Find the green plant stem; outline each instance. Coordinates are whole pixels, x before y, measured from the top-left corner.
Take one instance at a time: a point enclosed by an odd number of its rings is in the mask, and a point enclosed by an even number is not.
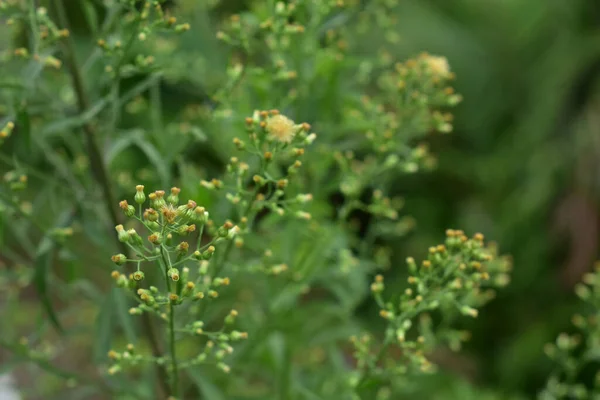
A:
[[[179,393],[179,377],[176,353],[175,328],[175,308],[171,300],[169,303],[169,343],[171,358],[172,377],[170,394],[177,398]],[[160,250],[165,269],[165,281],[167,289],[170,293],[171,282],[167,271],[171,268],[170,262],[165,255],[163,246],[161,246]]]
[[[223,269],[230,254],[234,244],[234,240],[230,240],[224,250],[223,255],[218,261],[215,267],[215,271],[212,277],[213,279],[219,276]],[[252,196],[248,201],[248,203],[241,216],[246,216],[250,211],[254,202],[254,199],[259,190],[255,190]],[[248,225],[251,225],[252,221],[248,218]]]
[[[169,323],[169,337],[171,357],[172,373],[172,395],[177,398],[179,393],[179,377],[177,360],[176,355],[175,328],[174,324],[175,318],[175,308],[171,302],[169,308],[170,312]]]
[[[83,125],[83,129],[89,153],[92,174],[101,187],[104,197],[104,203],[111,221],[114,226],[119,225],[121,220],[117,212],[115,199],[110,182],[107,170],[106,170],[99,146],[96,141],[95,130],[89,122]],[[79,111],[82,113],[89,109],[90,102],[85,89],[81,70],[77,62],[75,55],[75,47],[72,39],[70,36],[65,39],[65,50],[64,55],[66,59],[66,63],[69,69],[74,90],[76,95]],[[145,333],[149,340],[153,355],[160,358],[163,354],[151,321],[145,313],[142,318]],[[54,4],[57,15],[58,21],[62,28],[69,29],[69,25],[63,0],[54,0]],[[168,388],[167,384],[163,378],[167,376],[166,370],[161,365],[158,368],[159,381],[164,392],[168,392]],[[123,254],[127,254],[127,246],[123,243],[117,240],[117,245]]]

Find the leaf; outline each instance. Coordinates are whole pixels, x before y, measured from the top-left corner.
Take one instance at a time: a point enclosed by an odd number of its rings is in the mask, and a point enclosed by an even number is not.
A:
[[[33,60],[29,61],[26,66],[22,71],[22,77],[21,82],[26,82],[26,88],[32,90],[36,82],[37,78],[43,71],[44,63],[37,61]]]
[[[226,400],[225,394],[219,388],[219,387],[212,383],[211,380],[207,379],[204,374],[200,368],[188,368],[189,373],[188,375],[190,378],[203,394],[202,398],[214,400]]]
[[[146,141],[141,137],[135,141],[138,146],[145,154],[153,165],[160,178],[161,184],[164,187],[168,186],[170,180],[169,173],[167,166],[170,163],[166,160],[163,160],[161,155],[155,147],[151,143]]]
[[[68,118],[61,118],[45,125],[41,130],[39,134],[43,137],[46,137],[72,129],[81,127],[90,121],[100,113],[104,109],[108,102],[106,98],[102,98],[96,102],[93,106],[79,115]]]
[[[137,129],[124,132],[124,135],[116,140],[109,149],[106,154],[107,164],[110,165],[117,155],[133,144],[136,146],[145,154],[149,161],[154,167],[159,176],[161,185],[167,186],[170,180],[170,174],[167,167],[170,163],[166,160],[163,160],[162,156],[154,146],[144,138],[143,131]]]
[[[59,321],[48,293],[48,272],[51,267],[54,256],[54,250],[52,246],[46,250],[37,254],[35,264],[35,272],[33,281],[39,298],[53,326],[62,334],[64,331]]]
[[[48,279],[49,271],[52,266],[56,249],[56,244],[50,236],[46,235],[43,238],[37,248],[35,258],[35,270],[33,280],[34,286],[44,309],[48,316],[52,324],[60,334],[65,333],[54,309],[48,290]],[[72,214],[66,211],[57,218],[58,222],[54,225],[60,228],[68,225],[72,218]]]
[[[99,362],[105,359],[107,353],[110,349],[111,345],[112,334],[114,329],[114,312],[116,305],[114,299],[114,294],[117,288],[113,288],[106,296],[102,305],[96,318],[93,348],[93,356],[95,361]]]
[[[135,344],[137,336],[135,330],[131,317],[128,312],[128,308],[126,300],[124,293],[120,290],[113,288],[113,298],[114,304],[118,319],[120,324],[123,329],[126,338],[129,343]]]
[[[30,117],[27,108],[21,106],[17,108],[18,110],[16,116],[16,122],[17,130],[16,132],[19,142],[24,147],[18,146],[21,147],[19,153],[22,154],[26,154],[31,157],[33,149],[32,145]]]
[[[98,18],[96,10],[93,4],[90,0],[83,0],[81,3],[84,16],[94,37],[97,34],[99,25],[98,22]]]
[[[150,88],[162,77],[161,73],[157,72],[150,75],[122,95],[119,100],[119,106],[122,107],[126,105],[129,101],[141,94]]]

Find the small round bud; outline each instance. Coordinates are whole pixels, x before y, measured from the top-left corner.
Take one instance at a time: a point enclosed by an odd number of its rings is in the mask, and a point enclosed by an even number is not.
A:
[[[123,243],[126,243],[130,241],[130,236],[128,232],[124,230],[124,229],[123,225],[117,225],[115,228],[118,234],[118,240]]]
[[[174,281],[178,281],[180,278],[179,270],[176,268],[171,268],[167,271],[167,275]]]
[[[137,204],[142,204],[145,202],[146,198],[145,194],[144,193],[144,186],[142,185],[137,185],[136,188],[136,194],[134,195],[134,199]]]
[[[126,263],[127,257],[123,254],[116,254],[111,257],[111,259],[114,263],[118,265],[122,265]]]
[[[145,275],[142,271],[137,271],[133,273],[133,279],[136,281],[140,281],[144,279]]]

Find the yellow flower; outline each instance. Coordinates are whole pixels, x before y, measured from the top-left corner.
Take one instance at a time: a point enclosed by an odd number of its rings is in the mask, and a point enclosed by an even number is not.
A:
[[[290,143],[294,137],[297,130],[293,121],[285,116],[279,114],[269,117],[266,122],[266,129],[269,135],[274,139],[278,141],[286,143]]]
[[[451,73],[448,61],[445,57],[441,56],[434,56],[428,55],[423,58],[428,68],[434,76],[437,76],[441,78],[445,78],[449,77]]]

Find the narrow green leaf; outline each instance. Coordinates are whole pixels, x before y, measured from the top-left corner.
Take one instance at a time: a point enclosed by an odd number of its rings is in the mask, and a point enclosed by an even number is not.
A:
[[[114,312],[116,305],[114,299],[115,288],[105,296],[104,301],[100,308],[99,312],[96,318],[95,327],[95,331],[93,347],[93,356],[95,361],[99,362],[105,359],[107,354],[110,349],[112,341],[112,335],[114,328]]]
[[[33,281],[39,298],[53,326],[62,334],[64,332],[54,308],[48,292],[48,276],[54,257],[54,249],[50,240],[48,239],[50,246],[44,246],[44,242],[40,248],[45,248],[36,255],[35,268],[35,272]]]
[[[51,300],[48,288],[48,277],[52,264],[56,250],[56,244],[50,236],[46,235],[41,241],[37,248],[35,258],[35,270],[33,280],[35,288],[43,307],[49,318],[53,326],[62,334],[64,331],[60,323]],[[72,218],[72,214],[68,211],[64,211],[57,219],[56,227],[63,227],[68,226]]]
[[[18,110],[16,115],[17,137],[20,145],[18,150],[20,154],[26,154],[31,157],[33,150],[31,132],[31,128],[30,117],[27,108],[20,105],[17,109]]]
[[[203,395],[202,398],[214,400],[226,400],[225,394],[214,384],[210,380],[206,378],[204,374],[200,368],[188,368],[188,376],[199,389]]]
[[[39,134],[43,137],[47,137],[67,130],[81,127],[90,121],[100,113],[104,109],[108,102],[104,97],[95,103],[92,107],[80,114],[69,118],[60,118],[52,122],[45,125],[41,130]]]
[[[96,9],[93,3],[89,0],[83,0],[81,3],[83,13],[87,23],[90,29],[94,36],[96,36],[99,28],[98,17]]]
[[[135,140],[135,141],[138,146],[145,154],[156,170],[159,176],[162,187],[166,187],[169,183],[170,179],[170,174],[168,168],[169,163],[163,159],[161,155],[155,147],[149,142],[145,140],[141,137]]]
[[[129,307],[127,305],[126,299],[124,293],[120,290],[116,288],[113,289],[114,297],[113,297],[115,308],[119,322],[125,334],[126,339],[130,343],[135,344],[137,337],[132,319],[128,312]]]
[[[106,154],[107,163],[110,165],[117,155],[123,151],[129,146],[134,145],[138,147],[146,156],[157,172],[162,186],[167,186],[170,180],[170,174],[168,168],[169,162],[163,159],[156,147],[146,140],[142,130],[131,130],[126,132],[114,142],[108,150]]]

